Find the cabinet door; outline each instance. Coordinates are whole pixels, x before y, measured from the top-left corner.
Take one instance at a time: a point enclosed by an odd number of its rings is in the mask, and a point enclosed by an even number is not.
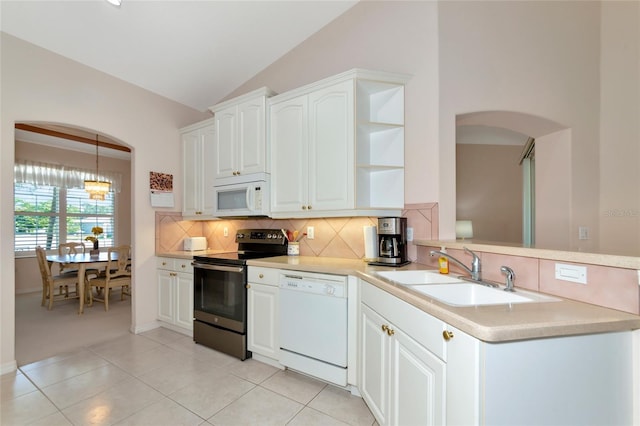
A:
[[[271,161],[272,168],[271,207],[271,212],[293,212],[297,213],[307,209],[307,185],[308,169],[307,138],[308,134],[307,127],[307,96],[303,96],[271,105],[270,109]]]
[[[248,326],[247,334],[248,340],[248,349],[253,352],[275,359],[279,359],[279,340],[278,325],[279,299],[278,295],[279,289],[277,286],[273,286],[250,283],[250,287],[248,290]]]
[[[354,84],[352,80],[313,92],[309,96],[309,204],[314,211],[321,210],[338,210],[354,208],[354,154],[355,150],[354,119]]]
[[[213,160],[214,136],[215,125],[211,124],[182,135],[183,161],[183,216],[195,216],[199,217],[212,216],[214,211],[214,196],[213,192],[214,174],[209,166]]]
[[[238,114],[237,168],[241,175],[245,175],[253,173],[266,172],[265,141],[265,100],[263,96],[261,98],[241,103],[237,108]]]
[[[183,216],[193,216],[201,214],[201,191],[202,186],[201,179],[202,145],[200,141],[200,135],[198,129],[182,135],[183,173]]]
[[[236,154],[237,136],[236,132],[237,126],[237,110],[235,106],[215,113],[214,164],[214,174],[216,179],[234,176],[238,170],[238,166],[236,162]]]
[[[215,127],[214,125],[209,125],[201,130],[200,138],[202,146],[201,171],[201,198],[202,196],[201,207],[202,215],[209,216],[213,216],[215,208],[215,200],[213,188],[215,183],[214,169],[209,166],[212,163],[215,156],[214,153]]]
[[[158,270],[157,273],[158,295],[158,319],[173,324],[175,315],[174,311],[173,282],[173,272],[162,270]]]
[[[445,363],[399,329],[391,329],[392,337],[390,343],[390,379],[389,424],[396,425],[444,425],[445,401]]]
[[[388,425],[389,361],[388,357],[389,349],[389,338],[381,327],[388,324],[383,317],[365,305],[361,303],[360,362],[360,385],[359,389],[365,401],[380,425]]]
[[[194,303],[193,296],[193,275],[185,273],[176,273],[174,285],[175,287],[175,325],[182,327],[189,330],[193,330],[193,307]]]

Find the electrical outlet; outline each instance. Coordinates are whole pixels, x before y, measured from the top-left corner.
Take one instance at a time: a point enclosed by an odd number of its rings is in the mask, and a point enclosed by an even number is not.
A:
[[[588,227],[584,226],[580,226],[579,229],[579,240],[588,240],[589,238],[589,236]]]
[[[228,237],[229,235],[228,227],[224,227],[223,232],[224,237]]]
[[[307,234],[306,238],[309,240],[313,240],[315,237],[315,231],[313,226],[308,226],[307,229]]]
[[[559,280],[568,281],[583,284],[587,284],[587,268],[584,266],[572,265],[556,263],[555,266],[555,278]]]
[[[413,241],[414,236],[413,231],[414,231],[412,227],[407,227],[407,231],[406,229],[407,235],[407,241],[411,242],[412,241]]]

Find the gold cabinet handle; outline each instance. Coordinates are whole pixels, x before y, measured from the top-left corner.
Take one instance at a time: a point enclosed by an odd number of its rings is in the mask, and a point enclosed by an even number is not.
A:
[[[390,327],[385,324],[384,323],[381,327],[382,331],[387,333],[388,336],[391,336],[395,334],[394,330],[390,328]]]
[[[310,206],[309,204],[307,207],[308,210],[311,210],[312,208],[311,204]]]
[[[162,266],[166,266],[167,263],[166,262],[162,262]]]
[[[454,336],[453,332],[449,331],[450,330],[446,330],[442,333],[445,341],[450,341]]]
[[[260,279],[264,278],[264,276],[261,272],[261,274],[259,274],[259,278],[262,278]]]
[[[246,286],[246,290],[247,289],[251,288],[251,285],[250,284],[246,284],[245,288]]]
[[[306,210],[307,207],[303,205],[302,208],[302,210]]]

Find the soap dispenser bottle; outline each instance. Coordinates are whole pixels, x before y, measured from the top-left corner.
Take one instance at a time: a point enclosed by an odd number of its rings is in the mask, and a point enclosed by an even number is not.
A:
[[[448,274],[449,272],[449,261],[447,257],[445,256],[440,256],[438,260],[440,274]],[[446,251],[445,247],[441,247],[441,251],[442,253],[446,253]]]

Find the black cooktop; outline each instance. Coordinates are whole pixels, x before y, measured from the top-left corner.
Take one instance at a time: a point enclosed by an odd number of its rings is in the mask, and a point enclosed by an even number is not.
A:
[[[233,252],[227,252],[194,256],[194,260],[205,263],[232,264],[245,264],[246,260],[286,255],[288,243],[285,234],[279,229],[242,229],[237,231],[235,240],[238,245],[238,250]]]

